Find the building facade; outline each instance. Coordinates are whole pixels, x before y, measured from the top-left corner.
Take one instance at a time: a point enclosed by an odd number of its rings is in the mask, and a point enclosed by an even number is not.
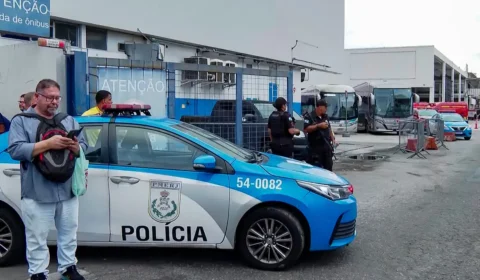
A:
[[[344,45],[344,0],[322,0],[299,4],[288,0],[264,1],[245,0],[241,2],[216,0],[210,0],[206,2],[191,0],[178,2],[149,0],[120,2],[111,0],[96,1],[50,0],[35,1],[40,5],[36,26],[32,21],[32,6],[21,5],[21,0],[4,0],[3,9],[12,19],[23,17],[23,28],[0,24],[0,47],[33,41],[38,37],[54,38],[68,41],[74,50],[87,52],[88,58],[135,59],[133,53],[139,54],[138,50],[132,51],[132,45],[140,47],[146,44],[154,44],[158,50],[158,61],[180,63],[195,57],[205,58],[208,64],[270,70],[293,70],[294,107],[299,108],[299,92],[310,85],[322,83],[341,83],[345,64]],[[177,94],[178,110],[187,113],[207,114],[214,100],[234,98],[228,88],[209,90],[196,88],[181,91]],[[247,83],[255,92],[251,97],[267,100],[271,99],[273,91],[287,85],[277,82],[274,77],[251,78]],[[182,107],[191,100],[203,104],[200,110],[189,111]],[[48,15],[43,13],[48,8]],[[26,7],[31,10],[28,14]]]
[[[411,88],[416,93],[420,96],[422,102],[443,102],[463,100],[466,90],[466,79],[468,76],[467,72],[455,64],[433,46],[417,46],[413,47],[375,48],[353,49],[346,49],[348,64],[346,71],[346,80],[349,85],[354,86],[366,82],[375,82],[390,83]]]

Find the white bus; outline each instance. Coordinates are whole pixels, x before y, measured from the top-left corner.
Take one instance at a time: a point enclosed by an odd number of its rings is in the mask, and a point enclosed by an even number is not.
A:
[[[363,99],[362,106],[359,106],[359,118],[358,131],[371,132],[396,132],[398,129],[399,121],[413,118],[413,103],[419,102],[420,98],[417,94],[413,93],[410,87],[396,85],[385,83],[367,83],[358,84],[354,88],[357,94]]]
[[[301,106],[302,116],[305,112],[309,112],[313,111],[316,105],[316,100],[315,96],[319,94],[321,98],[327,102],[327,112],[331,125],[332,129],[336,134],[345,132],[346,128],[349,133],[357,132],[358,114],[358,109],[362,102],[362,100],[352,87],[347,85],[325,84],[321,84],[308,87],[301,92]]]

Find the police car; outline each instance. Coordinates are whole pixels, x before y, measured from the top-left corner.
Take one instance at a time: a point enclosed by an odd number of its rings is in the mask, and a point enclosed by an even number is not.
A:
[[[90,146],[85,155],[90,162],[88,173],[88,191],[80,199],[78,246],[182,247],[200,248],[236,249],[248,265],[265,270],[285,269],[295,264],[303,252],[338,249],[354,241],[356,234],[357,203],[353,193],[353,187],[344,177],[299,161],[264,153],[247,150],[198,127],[171,119],[150,117],[148,105],[113,105],[107,109],[105,116],[76,117]],[[25,247],[23,224],[20,215],[20,179],[19,162],[12,160],[5,150],[8,145],[8,132],[0,135],[0,256],[0,265],[8,265],[24,259]],[[55,244],[56,233],[53,225],[48,237],[49,244]]]

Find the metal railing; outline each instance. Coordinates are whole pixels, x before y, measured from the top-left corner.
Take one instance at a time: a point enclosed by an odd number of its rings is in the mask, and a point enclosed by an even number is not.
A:
[[[448,150],[449,150],[446,146],[444,142],[445,142],[444,127],[444,121],[440,119],[430,119],[432,120],[428,120],[428,135],[436,137],[435,138],[435,140],[438,148],[439,150],[442,146],[443,147]]]
[[[394,154],[398,152],[407,153],[414,153],[407,158],[413,158],[415,155],[426,160],[424,153],[430,154],[425,150],[426,138],[426,131],[425,129],[426,125],[425,120],[419,119],[417,120],[407,120],[399,121],[398,131],[399,139],[397,149]]]

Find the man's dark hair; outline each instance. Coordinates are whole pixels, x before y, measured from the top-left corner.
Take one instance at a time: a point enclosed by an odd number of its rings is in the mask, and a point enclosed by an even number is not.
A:
[[[111,93],[109,91],[103,90],[99,90],[101,91],[98,91],[95,98],[96,102],[96,104],[98,104],[110,96],[111,96]]]
[[[60,90],[60,85],[55,81],[51,79],[43,79],[37,84],[35,92],[41,92],[46,89],[48,88],[55,87],[59,90]]]
[[[282,106],[287,104],[287,102],[284,97],[280,97],[276,99],[273,105],[277,110],[279,110],[283,107]]]
[[[324,99],[320,99],[319,101],[318,99],[316,106],[318,107],[322,106],[327,107],[327,103]]]

